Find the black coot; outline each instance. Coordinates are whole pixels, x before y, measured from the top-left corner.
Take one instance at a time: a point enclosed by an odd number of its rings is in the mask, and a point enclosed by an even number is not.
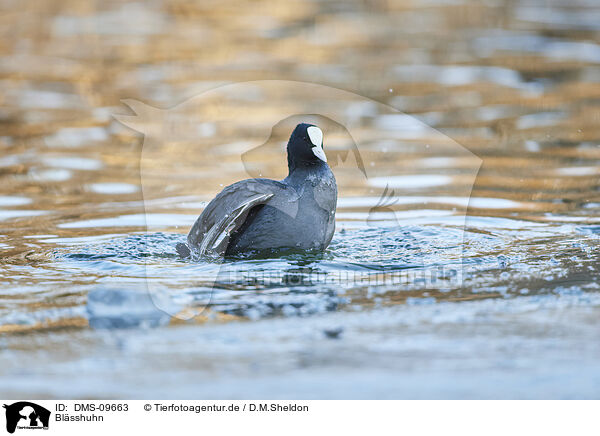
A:
[[[287,144],[289,174],[283,181],[265,179],[247,179],[226,187],[208,204],[191,229],[187,237],[187,246],[179,243],[177,249],[181,256],[190,256],[190,250],[199,256],[231,256],[269,254],[288,251],[323,251],[329,244],[334,234],[337,197],[337,185],[323,150],[323,133],[317,126],[303,123],[296,126]]]

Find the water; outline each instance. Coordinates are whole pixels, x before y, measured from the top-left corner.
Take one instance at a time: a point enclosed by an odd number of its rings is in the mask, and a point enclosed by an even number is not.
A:
[[[0,5],[1,16],[14,23],[0,54],[2,91],[0,150],[0,397],[158,398],[598,398],[600,394],[600,217],[600,130],[597,122],[600,68],[597,8],[594,2],[556,2],[469,3],[465,2],[295,2],[275,10],[265,1],[244,5],[190,5],[177,2],[91,4],[55,2]],[[337,232],[324,255],[289,255],[277,258],[197,262],[179,258],[174,250],[209,199],[225,185],[249,176],[284,177],[286,167],[280,144],[315,101],[329,118],[317,118],[325,133],[325,149],[338,181]],[[269,79],[290,82],[254,83],[202,94],[223,83]],[[138,115],[127,124],[146,133],[145,137],[112,118],[128,112],[121,99]],[[308,93],[293,80],[333,87]],[[157,128],[168,115],[178,128],[166,133]]]

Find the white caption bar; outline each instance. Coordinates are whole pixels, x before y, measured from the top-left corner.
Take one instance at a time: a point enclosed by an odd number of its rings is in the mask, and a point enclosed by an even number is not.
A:
[[[555,435],[575,434],[580,435],[600,435],[600,424],[597,418],[600,407],[600,401],[267,401],[185,401],[171,400],[133,401],[100,401],[0,400],[3,405],[0,434],[14,434],[19,436],[40,435],[34,431],[44,429],[43,435],[76,435],[137,434],[144,432],[151,434],[256,434],[265,435],[356,434],[377,435],[392,434],[423,435],[530,435],[534,434]]]

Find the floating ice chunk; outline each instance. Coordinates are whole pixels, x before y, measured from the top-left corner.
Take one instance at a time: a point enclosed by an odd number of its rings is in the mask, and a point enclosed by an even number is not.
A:
[[[154,327],[168,324],[170,317],[163,309],[175,314],[177,306],[167,294],[160,294],[155,292],[151,295],[146,291],[98,287],[89,292],[86,308],[90,326],[94,328],[107,329],[132,328],[139,327],[143,328]]]

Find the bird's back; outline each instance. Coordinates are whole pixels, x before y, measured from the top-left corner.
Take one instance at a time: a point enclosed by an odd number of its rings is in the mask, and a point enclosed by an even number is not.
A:
[[[282,181],[288,188],[279,192],[265,204],[254,207],[247,217],[243,225],[231,236],[226,255],[236,255],[241,253],[286,250],[313,250],[322,251],[330,244],[335,228],[335,208],[337,200],[337,190],[334,175],[326,164],[321,171],[297,174]]]

